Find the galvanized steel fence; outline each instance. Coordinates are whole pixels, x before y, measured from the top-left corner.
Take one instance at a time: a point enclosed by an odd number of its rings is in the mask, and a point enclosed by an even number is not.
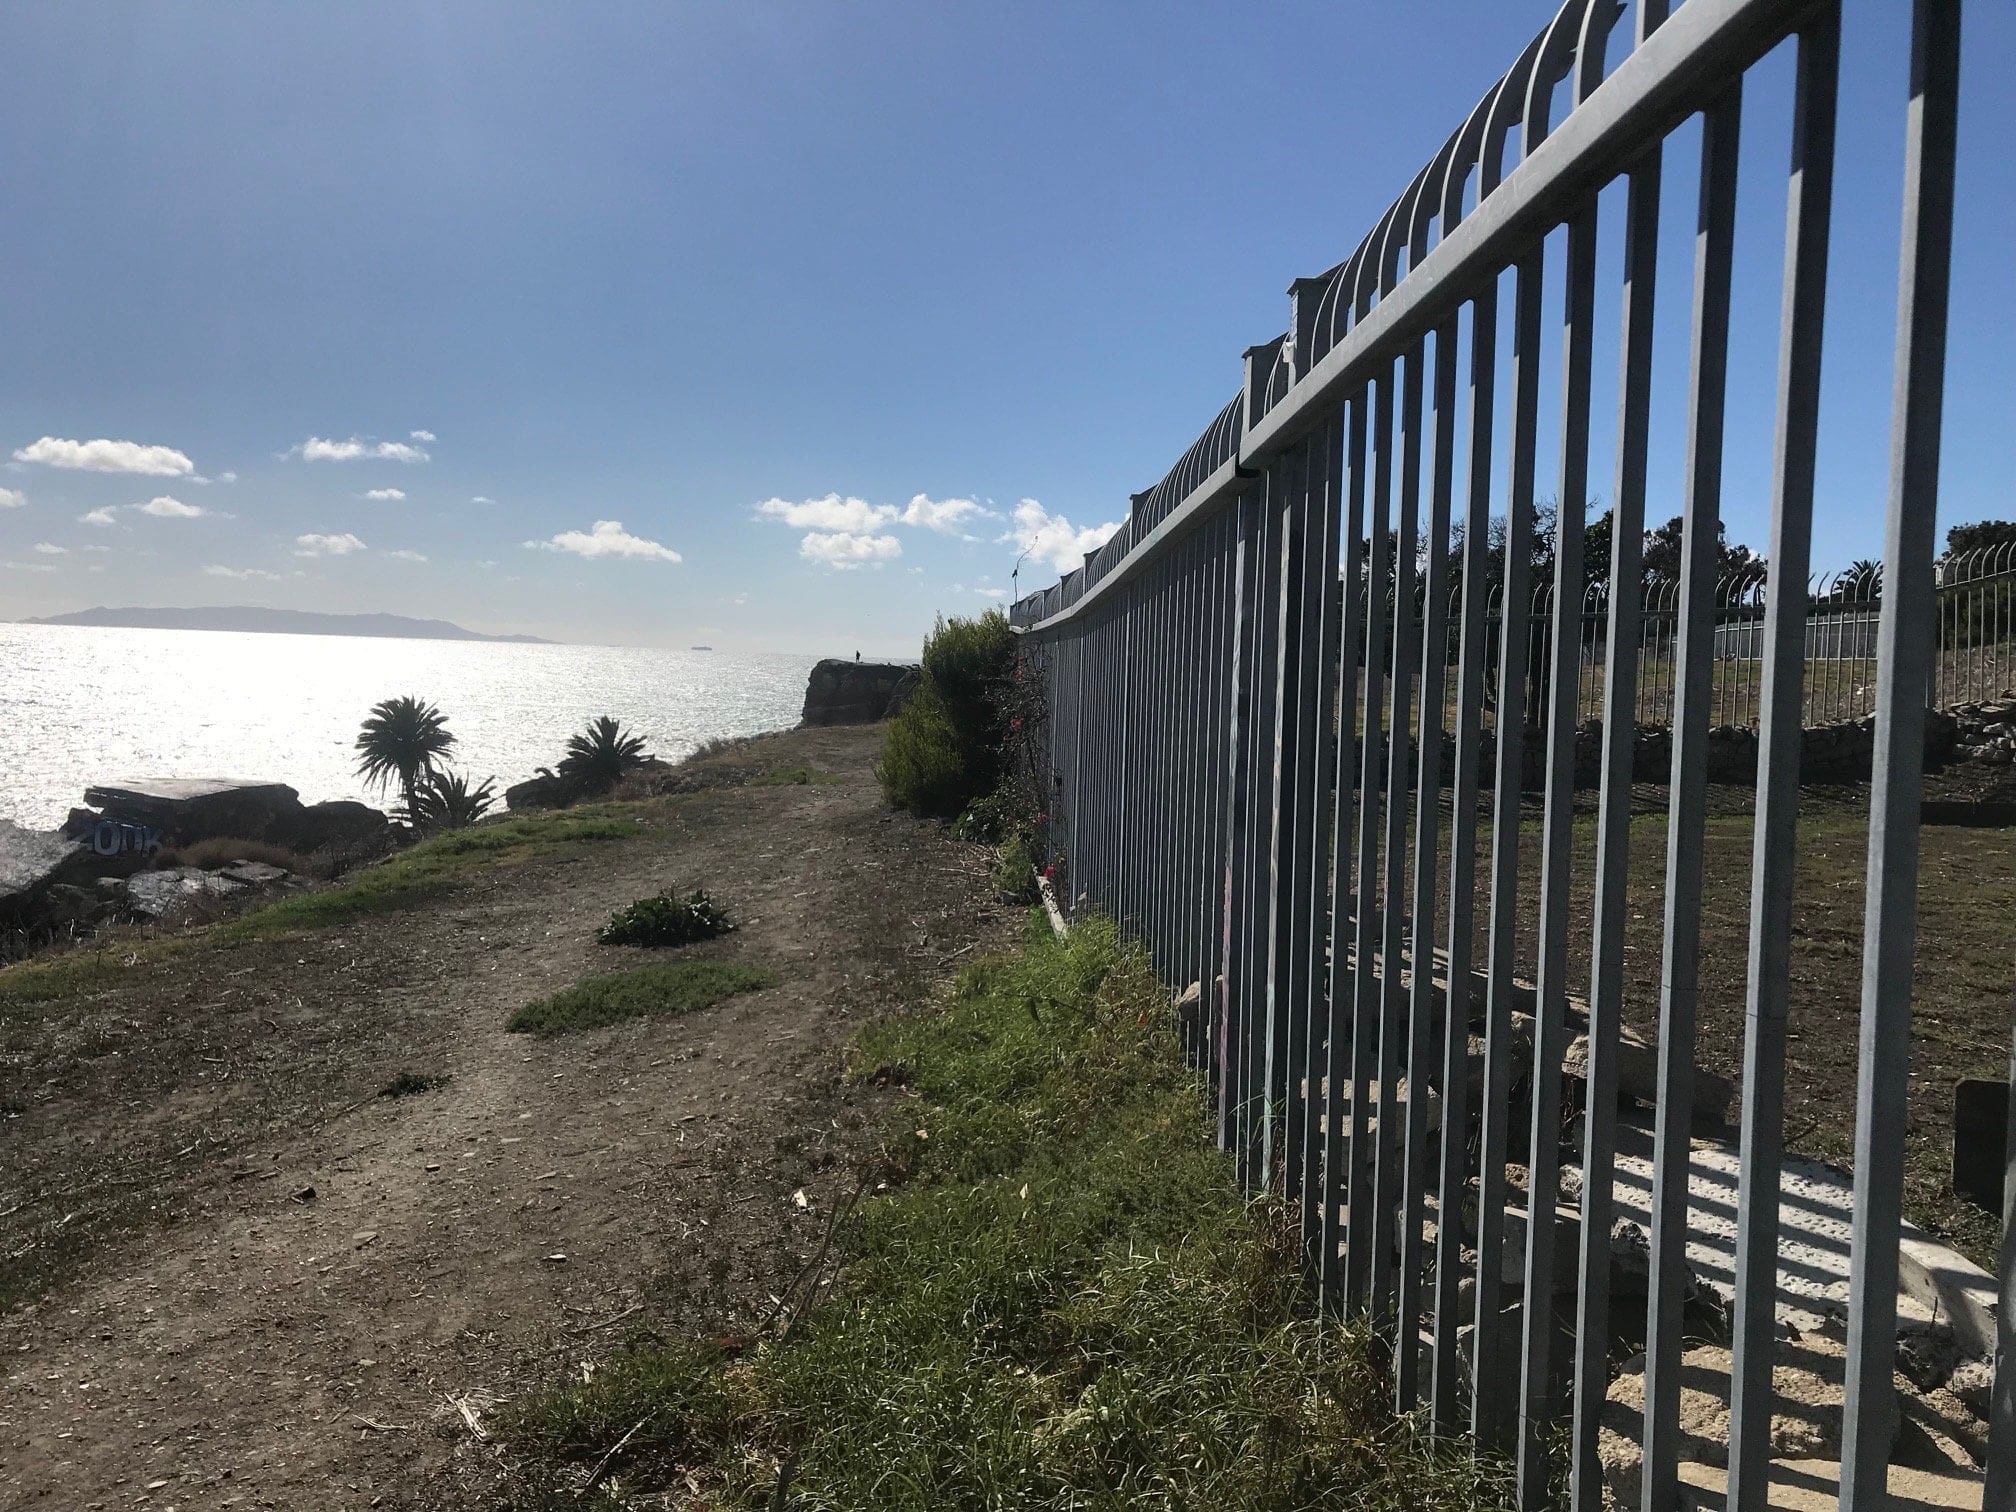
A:
[[[2000,682],[2009,562],[1935,595],[1935,530],[1960,35],[1957,0],[1914,0],[1887,535],[1881,572],[1785,594],[1717,583],[1739,133],[1746,71],[1787,39],[1796,56],[1768,557],[1776,582],[1808,583],[1834,144],[1840,8],[1798,0],[1638,0],[1633,37],[1613,46],[1611,0],[1569,0],[1348,258],[1292,287],[1289,331],[1247,352],[1244,389],[1083,567],[1014,606],[1012,618],[1049,681],[1050,855],[1069,897],[1114,914],[1174,983],[1201,986],[1189,1047],[1215,1090],[1220,1135],[1250,1188],[1279,1188],[1296,1207],[1309,1267],[1326,1305],[1370,1317],[1389,1346],[1397,1402],[1517,1455],[1522,1505],[1546,1504],[1563,1454],[1571,1504],[1599,1507],[1598,1423],[1605,1391],[1633,724],[1650,709],[1672,727],[1646,1367],[1644,1505],[1663,1510],[1677,1498],[1684,1258],[1710,723],[1748,717],[1759,724],[1729,1454],[1730,1506],[1763,1506],[1770,1425],[1795,821],[1809,691],[1833,662],[1872,661],[1859,703],[1874,711],[1842,1505],[1886,1504],[1925,712],[1946,672]],[[1622,309],[1612,553],[1601,605],[1554,617],[1520,551],[1488,559],[1494,477],[1508,478],[1506,540],[1532,535],[1544,321],[1559,321],[1558,498],[1589,497],[1594,312],[1599,296]],[[1680,578],[1647,590],[1642,552],[1652,407],[1653,305],[1668,136],[1700,119]],[[1561,1172],[1570,931],[1592,941],[1586,1106],[1579,1252],[1558,1254],[1555,1224],[1513,1220],[1526,1199],[1507,1182],[1515,1116],[1527,1121],[1525,1191],[1553,1194]],[[1575,726],[1586,711],[1603,718],[1593,917],[1570,917]],[[1522,1109],[1511,1096],[1518,947],[1537,926],[1533,1084]],[[1544,774],[1537,899],[1520,896],[1522,746],[1533,738]],[[2016,1386],[1999,1371],[1987,1505],[2016,1506]],[[1549,1306],[1502,1312],[1508,1258],[1535,1299],[1572,1272],[1579,1300],[1559,1349]],[[1622,287],[1598,289],[1599,191],[1622,185]],[[1553,580],[1584,582],[1581,522],[1555,532]],[[1718,712],[1717,662],[1757,664],[1740,706]],[[1498,355],[1500,281],[1512,284],[1509,360]],[[1481,981],[1482,1063],[1470,1065],[1473,978]],[[1453,743],[1448,789],[1417,767]],[[1542,284],[1557,255],[1564,300],[1550,313]],[[1509,435],[1496,434],[1499,378],[1510,381]],[[1471,1076],[1482,1078],[1480,1126],[1468,1127]],[[1476,838],[1490,789],[1488,869]]]

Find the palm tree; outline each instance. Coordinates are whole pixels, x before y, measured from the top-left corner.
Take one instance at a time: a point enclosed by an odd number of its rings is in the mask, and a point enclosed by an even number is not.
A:
[[[591,721],[582,733],[570,737],[559,770],[562,777],[586,790],[601,790],[612,787],[626,775],[651,758],[644,750],[644,738],[625,732],[615,718],[605,715]]]
[[[403,807],[410,813],[421,777],[433,773],[457,739],[446,727],[446,716],[435,706],[412,696],[384,700],[372,708],[354,745],[360,754],[357,771],[367,784],[384,792],[396,779]]]
[[[463,776],[436,770],[425,773],[419,780],[406,806],[405,817],[417,830],[432,831],[458,828],[473,824],[484,817],[494,804],[495,777],[486,780],[473,790]]]

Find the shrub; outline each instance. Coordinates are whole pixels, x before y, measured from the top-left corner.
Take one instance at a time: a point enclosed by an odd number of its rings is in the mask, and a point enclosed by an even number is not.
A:
[[[715,937],[734,930],[736,926],[703,891],[697,889],[683,899],[668,891],[636,901],[612,915],[596,936],[602,944],[661,947],[682,945]]]
[[[1037,861],[1031,835],[1026,828],[1018,826],[1012,830],[998,848],[994,883],[1002,900],[1010,904],[1031,905],[1039,901],[1040,895],[1036,880]]]
[[[973,800],[954,823],[954,834],[960,839],[986,844],[999,844],[1012,832],[1017,823],[1016,806],[1008,792],[998,791]]]
[[[465,777],[439,770],[421,775],[402,815],[415,829],[429,833],[469,826],[485,817],[495,802],[495,777],[472,789]]]
[[[1015,657],[1014,640],[1004,614],[992,610],[975,620],[940,619],[924,646],[918,691],[892,721],[877,774],[892,805],[920,814],[948,818],[961,814],[974,800],[994,791],[1000,778],[1005,727],[1001,700]]]
[[[958,736],[937,695],[927,687],[920,690],[895,717],[886,736],[877,775],[892,806],[919,814],[944,816],[958,813],[971,796]]]
[[[570,737],[558,773],[560,778],[580,791],[603,792],[614,786],[629,774],[653,759],[644,749],[644,738],[627,731],[611,716],[605,715],[592,720],[581,733]]]

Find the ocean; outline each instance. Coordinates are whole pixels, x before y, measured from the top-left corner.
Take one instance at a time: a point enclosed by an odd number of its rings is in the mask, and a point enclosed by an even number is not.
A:
[[[0,624],[0,818],[40,829],[56,826],[92,784],[133,776],[226,777],[285,782],[307,802],[353,797],[384,806],[391,800],[365,789],[354,773],[353,739],[373,702],[409,693],[439,704],[458,740],[450,764],[476,781],[495,775],[499,790],[559,761],[568,735],[605,712],[648,738],[650,752],[675,760],[709,738],[750,734],[796,724],[814,657],[763,653]]]

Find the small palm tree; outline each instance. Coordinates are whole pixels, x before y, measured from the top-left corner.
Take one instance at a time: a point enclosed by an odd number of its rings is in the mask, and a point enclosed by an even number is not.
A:
[[[644,738],[626,732],[614,717],[605,715],[591,721],[582,733],[570,737],[559,770],[562,777],[589,791],[610,788],[650,758],[644,750]]]
[[[417,829],[430,832],[458,828],[474,824],[488,813],[495,801],[495,777],[486,780],[473,790],[463,776],[437,770],[422,774],[405,809],[405,818]]]
[[[434,772],[457,739],[446,727],[446,716],[434,705],[411,696],[384,700],[372,708],[354,745],[359,754],[357,771],[367,784],[383,791],[397,781],[402,805],[410,812],[421,777]]]

